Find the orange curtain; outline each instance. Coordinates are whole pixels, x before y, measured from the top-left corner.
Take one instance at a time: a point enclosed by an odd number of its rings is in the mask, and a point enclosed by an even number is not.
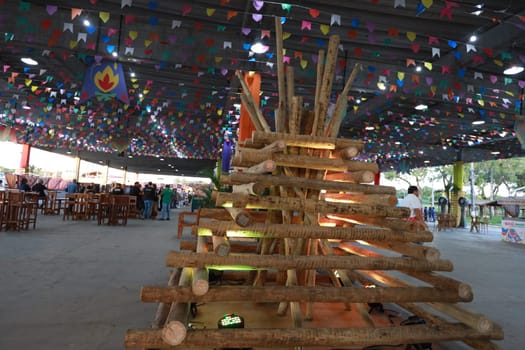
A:
[[[240,116],[239,127],[238,140],[243,141],[248,138],[252,137],[252,133],[255,129],[255,126],[253,124],[245,107],[241,103],[241,112]],[[259,108],[260,99],[261,77],[259,73],[252,72],[248,72],[244,74],[244,78],[249,88],[254,100],[256,107]]]

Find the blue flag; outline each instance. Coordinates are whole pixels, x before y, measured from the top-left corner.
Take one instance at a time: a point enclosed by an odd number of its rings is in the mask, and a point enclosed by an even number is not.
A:
[[[125,104],[129,104],[128,90],[127,90],[125,78],[121,64],[114,62],[101,62],[99,63],[92,63],[87,69],[84,80],[80,97],[80,103],[82,103],[94,96],[99,100],[107,101],[113,98],[117,98]]]

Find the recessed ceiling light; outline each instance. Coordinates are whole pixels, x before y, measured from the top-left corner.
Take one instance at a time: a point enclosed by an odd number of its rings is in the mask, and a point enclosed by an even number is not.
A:
[[[424,163],[430,163],[430,161],[429,160],[425,160]]]
[[[22,60],[21,61],[26,64],[31,65],[38,65],[38,62],[35,60],[29,57],[24,57],[20,59]]]
[[[135,72],[131,72],[130,75],[131,77],[135,77],[136,76]]]
[[[251,51],[257,54],[261,54],[265,53],[269,50],[269,46],[263,44],[262,42],[258,41],[259,42],[255,42],[250,48]]]
[[[491,154],[493,155],[497,155],[501,153],[498,151],[492,151]]]
[[[128,158],[133,158],[133,156],[132,155],[128,155]]]
[[[475,35],[471,35],[469,39],[469,42],[476,42],[477,40],[477,36]]]
[[[26,104],[21,107],[26,110],[31,110],[31,106],[27,104]]]
[[[416,105],[414,108],[417,110],[425,110],[429,107],[427,105],[423,104],[418,104],[420,105]]]
[[[112,56],[115,57],[119,56],[118,55],[118,54],[115,50],[113,53],[112,51]]]
[[[91,25],[89,20],[87,19],[86,18],[83,22],[84,26],[88,27],[89,26]]]
[[[364,128],[366,129],[364,130],[366,130],[370,131],[376,129],[372,126],[368,126]]]
[[[420,66],[416,66],[416,69],[414,69],[418,72],[421,72],[422,71],[422,67]]]
[[[164,161],[164,158],[160,158],[160,161]]]
[[[522,66],[517,65],[513,65],[506,69],[505,69],[503,73],[506,75],[514,75],[523,72],[523,71],[525,68]]]
[[[485,123],[485,121],[483,120],[476,120],[471,123],[474,125],[481,125]]]

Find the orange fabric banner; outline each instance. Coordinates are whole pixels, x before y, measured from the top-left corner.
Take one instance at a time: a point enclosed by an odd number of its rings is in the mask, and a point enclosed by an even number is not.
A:
[[[252,137],[252,133],[255,129],[255,126],[253,124],[245,107],[241,103],[241,112],[240,116],[239,127],[238,140],[243,141],[248,138]],[[259,73],[252,72],[248,72],[244,74],[244,78],[249,88],[254,100],[256,107],[259,108],[260,100],[261,76]]]
[[[24,169],[29,166],[31,146],[27,144],[23,144],[22,146],[22,150],[20,164],[20,168]]]

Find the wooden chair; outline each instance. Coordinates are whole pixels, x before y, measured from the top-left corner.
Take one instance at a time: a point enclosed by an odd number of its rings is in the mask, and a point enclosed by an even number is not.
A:
[[[139,213],[137,209],[137,197],[135,196],[129,196],[129,207],[130,205],[129,213],[129,217],[133,218],[137,218],[139,217]]]
[[[191,227],[199,224],[201,208],[200,207],[197,211],[187,212],[180,212],[178,215],[178,225],[177,230],[178,228],[177,237],[180,239],[182,236],[183,231],[184,227]]]
[[[22,227],[23,222],[24,208],[24,193],[19,191],[8,191],[7,196],[7,204],[6,209],[4,226],[6,230],[13,230],[20,231]]]
[[[48,195],[42,209],[42,213],[46,215],[60,215],[60,214],[62,199],[57,198],[58,192],[56,191],[48,191]]]
[[[112,206],[110,195],[108,194],[101,194],[99,200],[97,208],[97,221],[98,225],[104,224],[105,223],[109,223],[111,212],[111,204]]]
[[[471,223],[470,232],[474,232],[480,233],[480,219],[478,216],[475,216],[471,217]]]
[[[28,230],[31,225],[33,226],[33,229],[35,229],[38,215],[39,207],[39,201],[41,198],[38,193],[25,193],[24,197],[23,210],[21,214],[21,221],[22,229]]]
[[[126,195],[110,195],[110,218],[108,224],[113,225],[121,225],[126,226],[129,215],[130,209],[130,196]]]
[[[0,231],[4,228],[4,224],[6,217],[5,218],[6,213],[7,203],[7,191],[0,191]]]
[[[488,233],[489,219],[489,217],[485,216],[480,219],[480,229],[481,233],[486,232],[484,233]]]

